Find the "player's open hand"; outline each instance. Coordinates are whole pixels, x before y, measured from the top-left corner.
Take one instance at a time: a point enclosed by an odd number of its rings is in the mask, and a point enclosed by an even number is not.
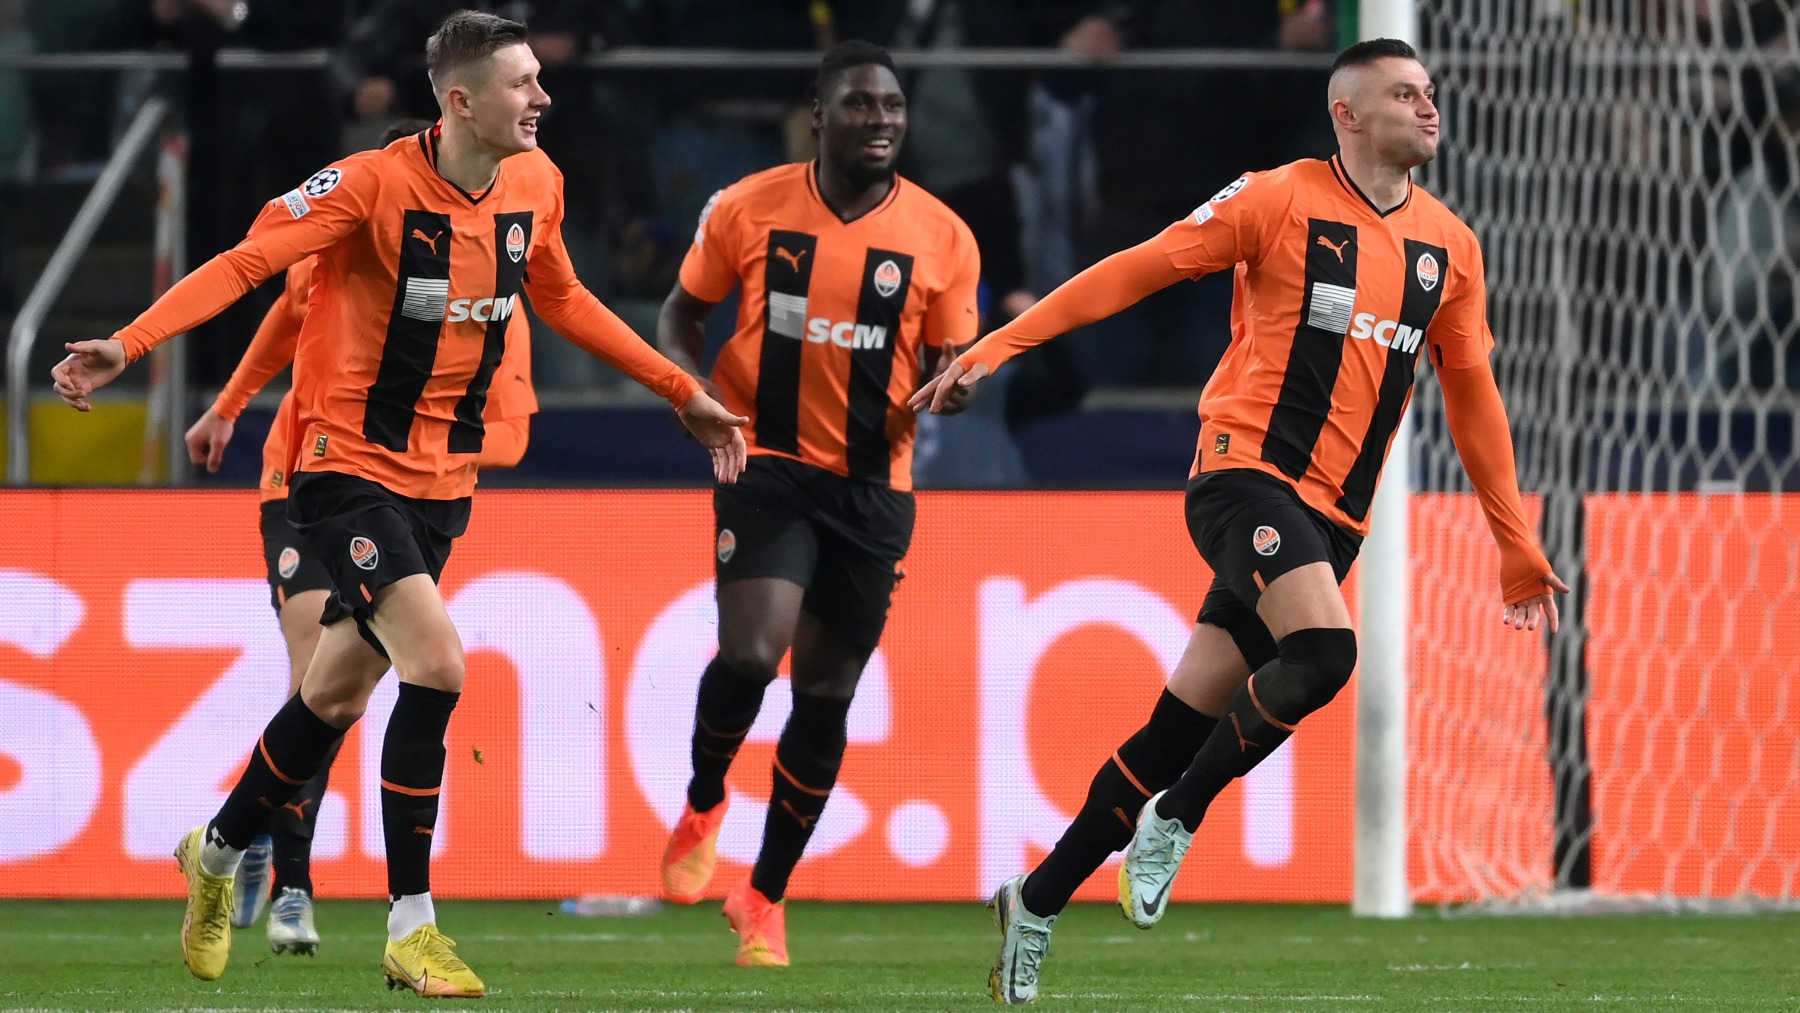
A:
[[[746,442],[739,427],[747,424],[749,418],[733,414],[704,391],[691,396],[678,413],[684,427],[709,449],[716,479],[723,484],[732,484],[743,471],[747,456]]]
[[[222,456],[233,435],[235,426],[233,421],[223,418],[210,406],[184,436],[191,463],[204,466],[209,473],[216,473],[222,461]]]
[[[977,363],[972,369],[966,370],[957,362],[952,360],[939,375],[933,377],[909,398],[908,405],[914,412],[927,411],[934,414],[946,413],[945,406],[951,402],[954,395],[962,394],[962,406],[972,394],[972,388],[990,372],[985,364]],[[960,406],[947,413],[961,410]]]
[[[1555,594],[1570,592],[1569,586],[1552,572],[1544,578],[1544,583],[1550,590],[1517,603],[1506,605],[1503,611],[1502,621],[1516,630],[1535,631],[1542,625],[1546,625],[1550,633],[1558,631],[1559,617]]]
[[[91,406],[87,399],[95,390],[108,384],[123,371],[127,363],[124,346],[118,339],[103,339],[66,343],[65,348],[70,354],[52,369],[55,392],[70,406],[80,411],[91,411]]]

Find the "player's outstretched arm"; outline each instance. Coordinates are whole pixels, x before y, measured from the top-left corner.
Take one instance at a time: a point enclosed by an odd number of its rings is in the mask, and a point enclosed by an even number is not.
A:
[[[1516,475],[1513,446],[1505,408],[1488,361],[1483,358],[1466,367],[1439,367],[1438,373],[1444,392],[1448,427],[1500,550],[1503,602],[1502,621],[1518,630],[1535,630],[1542,624],[1555,633],[1559,620],[1554,594],[1568,592],[1568,585],[1555,574],[1526,521]]]
[[[71,407],[83,412],[92,411],[88,399],[94,391],[106,385],[122,373],[127,363],[126,347],[116,337],[75,342],[64,344],[69,356],[52,368],[53,385],[56,393]]]
[[[748,418],[733,414],[703,390],[692,395],[680,408],[678,414],[684,426],[708,449],[712,459],[715,477],[720,483],[733,484],[746,466],[747,446],[740,427],[748,423]]]
[[[1117,313],[1149,295],[1185,278],[1174,266],[1158,241],[1154,239],[1106,257],[1058,287],[1014,320],[986,336],[908,400],[913,410],[939,412],[955,386],[972,387],[983,377],[1014,356],[1056,336]]]
[[[293,362],[300,330],[305,318],[305,293],[299,286],[312,277],[308,261],[290,267],[288,281],[282,294],[269,309],[240,361],[215,401],[186,433],[185,440],[192,463],[205,466],[209,473],[216,473],[222,462],[222,456],[234,433],[236,420],[250,400],[278,373]]]

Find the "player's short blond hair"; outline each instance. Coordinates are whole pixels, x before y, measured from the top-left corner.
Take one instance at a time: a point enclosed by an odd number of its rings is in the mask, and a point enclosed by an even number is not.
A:
[[[484,60],[500,48],[527,42],[527,29],[524,24],[484,12],[465,9],[449,15],[426,42],[425,53],[428,73],[434,88],[440,91],[448,86],[449,78],[460,68]]]

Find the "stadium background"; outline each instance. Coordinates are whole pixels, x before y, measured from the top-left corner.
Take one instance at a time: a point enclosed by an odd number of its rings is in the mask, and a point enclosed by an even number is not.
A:
[[[164,853],[177,832],[211,809],[281,686],[282,654],[259,574],[251,481],[274,390],[250,409],[219,477],[171,468],[164,432],[185,428],[231,368],[275,286],[190,337],[183,361],[132,370],[91,417],[77,417],[42,394],[62,341],[107,334],[140,310],[169,274],[233,243],[258,204],[419,106],[419,66],[399,40],[442,5],[425,2],[210,5],[193,0],[10,1],[0,11],[0,315],[13,324],[84,199],[150,100],[168,103],[30,350],[6,375],[30,378],[28,486],[202,485],[190,491],[0,490],[0,896],[176,896]],[[1573,502],[1588,536],[1556,547],[1583,574],[1581,755],[1608,758],[1583,780],[1579,812],[1566,797],[1557,716],[1543,689],[1560,662],[1543,640],[1498,638],[1488,627],[1494,555],[1472,500],[1454,491],[1421,494],[1411,507],[1413,711],[1409,875],[1419,902],[1470,900],[1577,882],[1566,848],[1571,828],[1609,892],[1686,898],[1791,897],[1800,842],[1800,762],[1787,686],[1800,659],[1800,523],[1794,513],[1792,256],[1773,252],[1743,305],[1704,310],[1699,281],[1668,287],[1609,248],[1561,266],[1591,293],[1572,352],[1495,297],[1503,373],[1529,491],[1546,475],[1538,434],[1564,423],[1542,363],[1573,358],[1639,383],[1712,383],[1729,396],[1608,421]],[[543,140],[571,180],[571,242],[585,281],[647,334],[702,201],[737,176],[805,152],[793,120],[819,43],[857,33],[898,45],[913,98],[912,174],[974,208],[1012,207],[984,238],[989,314],[1177,218],[1242,171],[1331,150],[1320,98],[1331,52],[1354,35],[1354,3],[967,3],[960,48],[903,29],[905,5],[646,1],[538,6],[555,108]],[[1180,528],[1177,492],[1193,451],[1193,399],[1224,346],[1229,282],[1216,278],[1171,290],[1037,358],[973,415],[924,438],[956,454],[926,455],[918,537],[886,643],[853,714],[851,757],[794,895],[851,899],[974,899],[1042,853],[1075,809],[1094,766],[1138,722],[1176,652],[1208,576]],[[444,583],[472,651],[471,699],[455,721],[438,876],[443,894],[468,897],[650,892],[652,867],[682,781],[689,692],[710,647],[705,464],[654,402],[551,336],[533,338],[543,407],[523,466],[491,480]],[[1352,893],[1354,691],[1221,806],[1178,898],[1345,902]],[[1767,217],[1786,223],[1795,183],[1765,146],[1793,153],[1800,84],[1778,44],[1797,32],[1786,4],[1733,0],[1714,5],[1700,49],[1728,68],[1739,105],[1695,113],[1724,164],[1678,169],[1681,199],[1721,205],[1744,188],[1776,195]],[[1446,57],[1516,34],[1537,46],[1571,23],[1646,35],[1661,4],[1421,5]],[[1460,184],[1499,279],[1536,235],[1461,171],[1520,127],[1472,103],[1477,77],[1446,73],[1446,184]],[[378,896],[380,860],[359,744],[336,768],[318,875],[328,895]],[[762,740],[738,764],[727,856],[747,854],[770,746]],[[1437,404],[1419,397],[1421,487],[1451,490]],[[1657,223],[1602,182],[1602,218]],[[1474,826],[1488,834],[1478,850],[1437,847]],[[1718,340],[1735,313],[1756,325],[1733,346]],[[1646,323],[1619,307],[1685,307]],[[931,118],[974,128],[928,140]],[[783,717],[774,693],[757,740]],[[1747,239],[1731,267],[1760,256]],[[1104,871],[1082,896],[1107,896]]]

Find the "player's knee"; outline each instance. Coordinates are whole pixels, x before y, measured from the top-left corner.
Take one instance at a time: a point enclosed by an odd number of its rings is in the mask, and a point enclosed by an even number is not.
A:
[[[743,680],[760,682],[766,685],[777,677],[779,664],[786,651],[786,645],[754,637],[749,642],[736,644],[721,644],[718,654],[719,659],[730,672]]]
[[[396,662],[396,669],[405,677],[404,681],[447,692],[460,692],[464,683],[465,665],[463,653],[458,645],[435,645],[400,663]]]
[[[1280,686],[1267,685],[1261,679],[1255,685],[1263,704],[1284,720],[1297,720],[1328,704],[1348,682],[1356,666],[1357,648],[1354,632],[1346,628],[1308,628],[1288,634],[1278,644],[1283,673]]]
[[[852,699],[859,683],[862,669],[839,666],[816,670],[804,671],[796,670],[793,676],[795,692],[831,700],[846,701]]]
[[[367,694],[332,693],[328,691],[309,694],[303,693],[303,698],[308,708],[321,720],[335,728],[348,729],[358,721],[366,711],[369,698]]]

